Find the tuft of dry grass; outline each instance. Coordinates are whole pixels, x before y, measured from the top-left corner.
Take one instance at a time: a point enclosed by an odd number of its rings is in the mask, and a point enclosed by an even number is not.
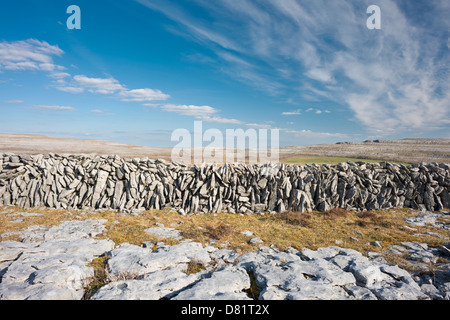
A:
[[[192,261],[188,262],[186,271],[184,272],[189,275],[190,274],[194,274],[199,272],[202,270],[206,269],[205,266],[193,260],[190,260]]]
[[[343,218],[347,216],[349,212],[349,211],[346,210],[341,208],[332,208],[332,209],[320,213],[325,219],[329,219],[333,220],[339,218]]]
[[[234,236],[236,232],[230,224],[222,223],[220,223],[220,224],[216,226],[212,224],[209,224],[205,226],[204,231],[205,235],[206,235],[212,239],[219,240],[220,240],[226,237]]]
[[[387,219],[383,214],[371,211],[364,211],[356,214],[356,216],[360,219],[356,220],[356,224],[362,227],[367,227],[371,224],[375,226],[377,226],[390,229],[391,228],[396,227],[400,227],[400,222],[393,219]]]
[[[283,212],[276,215],[276,219],[279,219],[291,225],[296,226],[301,226],[306,227],[310,226],[311,214],[307,213],[296,212],[290,211],[285,211],[287,212]]]

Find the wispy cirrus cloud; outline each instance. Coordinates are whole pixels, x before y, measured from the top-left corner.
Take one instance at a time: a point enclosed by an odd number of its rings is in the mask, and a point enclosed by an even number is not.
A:
[[[349,134],[337,133],[321,132],[309,130],[299,130],[285,129],[281,129],[285,132],[291,134],[298,137],[315,138],[321,138],[319,139],[328,138],[334,138],[347,139],[349,138]]]
[[[84,88],[80,87],[68,86],[60,86],[62,87],[57,86],[56,89],[61,91],[70,93],[75,94],[84,92]]]
[[[15,100],[12,100],[4,101],[9,104],[20,104],[25,102],[23,100],[13,99]]]
[[[206,122],[215,123],[230,124],[239,125],[244,124],[244,122],[240,120],[231,118],[225,118],[217,116],[204,116],[206,117],[201,117],[200,119]]]
[[[301,109],[298,109],[296,110],[285,112],[280,113],[283,115],[301,115]]]
[[[135,0],[149,8],[161,12],[176,23],[172,28],[181,35],[197,42],[206,47],[213,53],[209,58],[220,61],[218,69],[237,80],[275,95],[292,99],[334,102],[345,106],[353,115],[353,119],[369,132],[384,134],[396,134],[413,130],[431,131],[450,127],[450,56],[449,52],[450,8],[448,1],[438,0],[410,3],[405,0],[396,1],[386,0],[379,4],[382,12],[382,30],[368,30],[366,26],[366,9],[372,3],[368,1],[331,1],[321,0],[311,1],[281,0],[264,2],[247,0],[235,1],[218,0],[213,2],[202,0],[186,1],[151,0]],[[196,13],[208,11],[208,18],[199,18]],[[327,112],[317,108],[316,113]]]
[[[75,111],[76,109],[72,107],[68,106],[52,105],[36,105],[28,108],[30,109],[47,111]]]
[[[309,108],[305,111],[308,112],[314,112],[315,114],[330,113],[332,112],[329,110],[325,110],[310,108]]]
[[[263,123],[251,123],[236,119],[225,118],[218,116],[219,110],[209,106],[179,105],[168,104],[161,106],[161,110],[168,112],[176,113],[181,115],[194,117],[199,120],[212,123],[217,123],[237,125],[241,125],[253,129],[277,129],[288,134],[290,134],[296,137],[307,138],[316,138],[321,139],[338,138],[342,139],[349,138],[349,135],[340,133],[335,133],[321,132],[309,130],[298,130],[278,127],[274,127],[272,121],[266,121]],[[300,110],[296,110],[288,113],[296,114],[300,114]]]
[[[305,74],[308,77],[315,80],[326,83],[327,82],[333,82],[334,80],[332,75],[328,70],[319,68],[315,68],[307,71]]]
[[[207,122],[215,123],[232,124],[242,124],[245,123],[237,119],[224,118],[216,115],[220,111],[210,106],[181,105],[168,104],[161,106],[161,110],[168,112],[176,113],[181,115],[188,116],[192,116],[200,120]]]
[[[97,109],[92,109],[94,110],[90,110],[90,114],[91,113],[97,116],[102,117],[112,116],[115,114],[113,113],[105,110]]]

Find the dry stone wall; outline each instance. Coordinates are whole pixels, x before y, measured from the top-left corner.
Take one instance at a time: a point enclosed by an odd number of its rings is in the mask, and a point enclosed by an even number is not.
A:
[[[102,208],[123,210],[158,209],[170,207],[178,210],[181,214],[209,212],[252,213],[292,210],[298,211],[325,210],[332,208],[342,208],[350,210],[370,210],[382,208],[405,207],[435,211],[450,207],[450,168],[449,164],[425,163],[408,166],[386,163],[355,163],[351,162],[329,165],[237,164],[191,166],[150,159],[126,159],[115,156],[60,155],[56,154],[33,155],[0,154],[0,205],[14,205],[26,208],[44,206],[55,208]]]

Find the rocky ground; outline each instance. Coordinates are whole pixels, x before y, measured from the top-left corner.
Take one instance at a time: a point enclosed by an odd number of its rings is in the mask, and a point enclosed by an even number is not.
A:
[[[300,251],[293,248],[281,251],[267,243],[263,243],[251,230],[246,231],[253,243],[261,242],[258,250],[243,254],[231,249],[220,249],[212,245],[206,246],[188,239],[175,229],[159,224],[145,231],[161,238],[181,240],[177,245],[147,242],[140,246],[125,243],[118,246],[111,240],[96,237],[105,232],[105,219],[80,220],[66,221],[54,227],[33,226],[18,233],[22,241],[0,241],[0,300],[51,299],[133,300],[138,299],[154,300],[163,299],[200,300],[222,299],[231,300],[284,300],[324,299],[329,300],[364,300],[368,299],[389,300],[450,300],[450,241],[436,248],[417,242],[407,242],[385,249],[392,254],[404,257],[415,267],[413,272],[388,263],[380,253],[369,253],[366,257],[356,250],[333,246],[321,248],[317,250],[304,249]],[[405,221],[409,228],[427,224],[439,229],[449,230],[450,225],[437,218],[448,216],[448,212],[431,212],[423,211]],[[17,214],[17,219],[25,219],[34,213],[26,212]],[[100,280],[98,261],[104,262]],[[434,236],[441,237],[437,231]]]

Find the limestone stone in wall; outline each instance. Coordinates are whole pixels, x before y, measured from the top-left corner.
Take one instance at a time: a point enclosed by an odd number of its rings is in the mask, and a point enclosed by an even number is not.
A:
[[[242,164],[236,164],[191,166],[150,159],[124,159],[117,156],[101,156],[93,157],[81,155],[26,155],[0,154],[0,205],[17,205],[25,208],[43,206],[55,208],[106,208],[122,210],[174,208],[184,213],[220,212],[245,213],[293,210],[298,211],[327,210],[331,208],[343,208],[349,210],[369,210],[396,207],[406,207],[435,211],[450,207],[450,168],[448,164],[426,163],[408,166],[386,163],[349,162],[332,165]]]

